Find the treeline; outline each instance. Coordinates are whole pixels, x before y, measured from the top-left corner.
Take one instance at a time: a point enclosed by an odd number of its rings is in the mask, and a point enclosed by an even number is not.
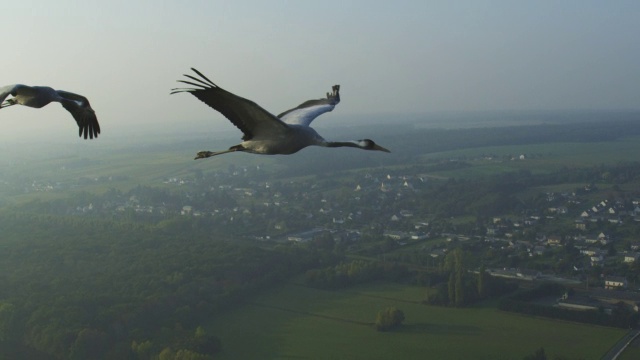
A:
[[[424,303],[432,305],[464,307],[488,298],[501,296],[507,293],[515,291],[518,287],[516,283],[490,276],[483,267],[477,272],[471,271],[468,267],[472,262],[470,253],[457,248],[447,255],[442,266],[430,271],[411,269],[405,265],[393,262],[354,260],[323,268],[309,270],[305,273],[304,282],[309,286],[326,289],[341,289],[375,281],[388,281],[413,284],[427,287]]]
[[[376,261],[355,260],[348,262],[342,262],[337,265],[318,269],[308,270],[305,274],[305,281],[307,285],[320,288],[329,289],[337,289],[349,287],[356,285],[379,280],[394,281],[405,281],[411,276],[415,276],[415,272],[411,272],[407,267],[396,263],[380,262]]]
[[[330,261],[318,251],[290,244],[262,248],[207,231],[181,222],[150,225],[89,218],[7,212],[3,210],[0,214],[0,266],[3,270],[0,276],[0,347],[23,344],[53,358],[68,359],[144,359],[150,356],[185,354],[208,356],[221,347],[214,334],[196,337],[196,328],[215,318],[215,314],[235,305],[261,290],[315,266],[321,261]]]
[[[486,272],[482,266],[476,274],[468,267],[471,262],[471,253],[462,250],[461,248],[457,248],[446,255],[443,267],[439,270],[422,276],[421,280],[428,288],[424,302],[433,305],[462,307],[471,305],[479,301],[492,297],[496,297],[513,291],[517,288],[517,284],[493,277]]]
[[[520,291],[510,296],[503,299],[499,302],[498,309],[530,315],[547,317],[555,319],[606,326],[622,328],[636,328],[640,315],[627,309],[623,304],[618,304],[610,315],[601,310],[595,310],[575,311],[547,305],[539,304],[532,301],[547,296],[553,296],[559,298],[566,290],[562,285],[554,284],[543,284],[533,289]]]

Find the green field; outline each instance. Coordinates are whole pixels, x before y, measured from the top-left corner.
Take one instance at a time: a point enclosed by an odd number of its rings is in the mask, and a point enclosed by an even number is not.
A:
[[[640,338],[637,338],[635,341],[630,344],[620,356],[617,360],[635,360],[640,359]]]
[[[206,329],[222,339],[223,350],[217,359],[461,359],[520,359],[542,346],[549,357],[562,356],[571,359],[599,359],[626,331],[618,329],[592,326],[528,317],[499,311],[491,305],[469,309],[456,309],[428,306],[419,304],[425,289],[385,283],[343,291],[326,291],[290,284],[258,297],[238,309],[212,320]],[[403,311],[406,319],[402,329],[386,333],[377,332],[371,327],[377,311],[393,305]]]
[[[640,161],[640,139],[635,136],[614,141],[600,142],[566,143],[554,143],[519,145],[481,147],[426,154],[422,158],[426,160],[441,159],[453,159],[460,158],[475,159],[484,155],[493,155],[498,157],[512,155],[516,157],[524,153],[526,160],[502,161],[490,161],[480,160],[468,161],[473,167],[438,173],[444,176],[467,176],[493,174],[501,172],[522,169],[526,169],[535,173],[555,171],[564,166],[571,168],[604,164],[612,164],[629,161]]]
[[[249,156],[245,154],[233,154],[212,160],[194,161],[193,157],[196,151],[207,146],[223,146],[195,141],[195,143],[174,142],[165,144],[127,145],[120,147],[96,146],[66,147],[44,150],[38,157],[16,156],[0,160],[8,177],[20,179],[24,181],[43,180],[59,181],[65,183],[73,182],[79,179],[114,178],[113,182],[84,182],[80,190],[101,193],[111,188],[126,191],[138,185],[163,186],[162,181],[169,177],[193,177],[194,172],[201,171],[224,170],[240,162],[243,167],[260,165],[271,172],[278,173],[290,167],[303,169],[290,176],[308,176],[296,157],[279,157]],[[640,160],[640,137],[628,137],[604,142],[578,142],[472,147],[448,151],[425,153],[418,149],[411,150],[417,156],[410,166],[450,159],[461,159],[471,166],[453,170],[434,171],[424,175],[439,178],[460,177],[464,178],[523,170],[527,170],[533,173],[547,173],[557,171],[563,167],[573,168]],[[0,189],[0,197],[5,196],[15,201],[28,200],[35,197],[41,200],[52,194],[26,194]],[[326,157],[326,149],[308,152],[306,156],[311,158],[310,163],[316,163]],[[383,159],[389,169],[394,168],[398,159],[408,154],[393,153]],[[500,157],[525,154],[526,160],[505,160]],[[496,156],[491,160],[483,159],[486,154]],[[408,167],[406,162],[399,167]],[[399,146],[391,142],[390,147]],[[345,155],[354,155],[346,151]]]

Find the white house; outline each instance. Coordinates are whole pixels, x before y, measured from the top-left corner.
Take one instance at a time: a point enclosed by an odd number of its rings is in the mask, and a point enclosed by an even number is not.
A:
[[[640,253],[629,253],[624,256],[624,262],[627,263],[633,263],[639,260],[640,258]]]
[[[423,240],[428,238],[428,236],[426,233],[422,232],[411,232],[410,234],[410,238],[413,240]]]
[[[606,278],[605,279],[605,288],[608,289],[622,289],[626,288],[628,284],[626,278],[622,277],[611,276]]]
[[[409,236],[407,234],[401,231],[385,231],[383,234],[383,236],[390,238],[394,240],[400,240],[405,239]]]

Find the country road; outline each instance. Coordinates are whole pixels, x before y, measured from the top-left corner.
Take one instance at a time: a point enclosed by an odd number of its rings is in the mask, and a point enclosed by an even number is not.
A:
[[[601,359],[604,360],[613,360],[617,359],[626,347],[634,340],[640,335],[640,329],[636,329],[630,331],[615,344]]]

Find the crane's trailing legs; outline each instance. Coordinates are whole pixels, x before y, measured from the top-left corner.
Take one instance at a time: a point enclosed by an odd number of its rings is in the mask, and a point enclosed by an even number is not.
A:
[[[236,145],[231,147],[227,150],[215,152],[209,151],[202,151],[198,152],[196,158],[195,156],[194,160],[206,158],[214,156],[232,152],[240,151],[244,151],[245,149],[240,145]]]

